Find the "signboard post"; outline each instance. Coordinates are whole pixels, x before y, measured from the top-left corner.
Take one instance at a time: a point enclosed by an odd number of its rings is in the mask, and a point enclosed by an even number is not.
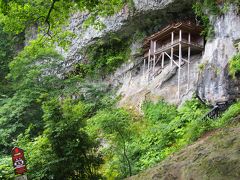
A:
[[[14,179],[16,180],[28,180],[26,175],[21,175],[23,176],[19,176]]]
[[[15,172],[16,175],[22,175],[27,172],[26,164],[24,155],[24,151],[21,149],[17,147],[14,147],[12,150],[12,157],[13,165]]]

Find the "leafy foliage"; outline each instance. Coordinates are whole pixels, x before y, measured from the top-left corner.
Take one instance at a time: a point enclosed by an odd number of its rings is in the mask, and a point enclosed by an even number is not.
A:
[[[197,17],[201,19],[200,20],[204,28],[202,32],[202,36],[203,34],[208,40],[208,38],[212,38],[214,35],[214,30],[209,18],[211,16],[215,16],[219,15],[224,14],[228,11],[230,5],[233,4],[239,9],[240,5],[239,1],[237,0],[227,0],[223,1],[207,0],[198,0],[193,6],[193,8]]]
[[[54,0],[50,1],[40,0],[31,0],[23,1],[25,0],[14,1],[10,1],[0,0],[1,17],[1,21],[4,25],[5,31],[14,33],[18,34],[24,31],[29,26],[37,24],[39,31],[42,31],[49,35],[60,33],[63,27],[67,25],[66,23],[71,14],[77,11],[86,12],[91,12],[91,16],[89,18],[95,20],[98,15],[102,16],[111,15],[120,9],[123,5],[125,1],[119,0],[111,0],[107,1],[89,0],[78,1],[68,0]]]
[[[201,34],[208,38],[210,38],[214,35],[214,31],[213,27],[210,22],[209,17],[210,13],[212,15],[218,15],[220,12],[220,10],[218,6],[216,1],[208,0],[202,0],[204,1],[199,1],[195,4],[194,4],[193,8],[197,17],[199,17],[203,25],[204,29]]]
[[[229,72],[232,77],[235,78],[237,73],[240,73],[240,53],[239,53],[236,55],[230,60],[229,65]]]
[[[92,106],[84,103],[80,101],[75,103],[73,100],[67,99],[62,102],[60,102],[56,99],[48,102],[44,103],[43,107],[44,113],[43,119],[44,119],[46,125],[45,132],[50,142],[52,150],[56,157],[56,158],[53,162],[53,166],[54,168],[51,172],[54,176],[55,179],[64,178],[64,179],[68,178],[93,179],[98,177],[96,168],[101,164],[101,159],[94,155],[95,143],[90,141],[87,134],[82,130],[84,123],[84,119],[90,115],[92,110]]]
[[[0,130],[1,134],[0,141],[0,145],[2,152],[6,152],[4,153],[10,152],[11,148],[14,146],[14,142],[17,138],[18,134],[25,130],[31,123],[32,125],[32,132],[31,130],[32,135],[36,136],[37,135],[39,131],[41,131],[43,127],[43,123],[41,122],[41,118],[42,112],[40,108],[38,103],[34,102],[35,101],[31,98],[36,95],[32,92],[26,90],[21,93],[17,93],[11,98],[7,99],[3,106],[1,106],[0,111]]]
[[[9,96],[12,92],[12,90],[10,84],[5,77],[9,72],[9,68],[8,65],[11,60],[15,54],[16,49],[17,45],[20,45],[22,41],[22,36],[18,36],[14,37],[11,35],[4,32],[3,33],[3,28],[1,24],[0,27],[0,100],[5,97]]]
[[[0,28],[0,47],[1,79],[7,75],[7,80],[0,80],[0,147],[1,151],[0,174],[0,179],[10,179],[14,177],[9,156],[11,148],[16,145],[24,149],[26,155],[30,179],[121,179],[154,165],[182,147],[196,140],[206,131],[223,126],[233,117],[239,114],[239,103],[234,105],[216,122],[200,120],[202,116],[208,109],[195,99],[178,108],[163,101],[157,103],[147,102],[141,107],[145,115],[141,116],[122,108],[116,108],[117,99],[104,84],[87,81],[89,75],[94,79],[112,72],[123,62],[128,59],[130,40],[119,38],[113,35],[103,41],[99,40],[87,48],[87,61],[77,65],[74,73],[67,77],[58,77],[63,59],[54,49],[56,39],[58,45],[65,47],[69,45],[68,38],[72,33],[63,29],[67,27],[66,21],[72,12],[79,11],[90,11],[89,19],[85,22],[87,26],[93,23],[100,28],[101,24],[94,19],[99,15],[103,16],[112,14],[120,9],[125,2],[120,0],[101,1],[95,0],[72,1],[54,0],[50,1],[36,0],[27,0],[9,1],[1,0],[0,5],[0,18],[5,31],[17,34],[24,32],[28,25],[37,25],[39,33],[37,39],[33,40],[20,52],[14,57],[14,49],[9,41],[13,35],[4,33]],[[199,15],[203,15],[202,9],[198,9]],[[4,89],[6,83],[12,87]]]
[[[197,139],[202,133],[206,131],[206,128],[202,130],[192,131],[195,127],[194,125],[201,122],[199,119],[206,112],[207,108],[202,105],[196,100],[193,100],[186,103],[182,108],[178,109],[174,106],[162,101],[155,104],[147,102],[143,105],[144,117],[142,117],[133,113],[130,113],[123,109],[108,109],[99,111],[94,117],[88,120],[87,131],[91,136],[106,140],[107,142],[103,141],[100,150],[103,153],[105,162],[100,171],[109,179],[122,178],[128,176],[130,171],[134,174],[142,170],[154,165],[183,146]]]
[[[139,160],[138,165],[138,169],[144,169],[155,164],[160,161],[179,148],[191,141],[186,135],[191,122],[200,117],[198,115],[202,115],[206,110],[198,101],[194,100],[188,102],[179,109],[162,101],[158,102],[157,104],[147,103],[143,106],[144,112],[146,119],[145,121],[146,125],[145,130],[142,137],[139,141],[139,144],[141,141],[143,145],[140,151],[142,155]]]
[[[3,179],[12,179],[14,178],[12,166],[12,161],[11,157],[3,156],[0,155],[0,160],[1,158],[0,165],[0,178]]]
[[[168,122],[169,122],[177,116],[177,110],[175,106],[171,105],[163,101],[159,101],[158,103],[154,104],[151,102],[146,102],[143,106],[143,110],[146,118],[150,120],[150,121],[154,123],[159,121]]]
[[[108,179],[119,177],[118,178],[124,177],[128,175],[132,175],[132,167],[129,157],[129,143],[131,140],[132,133],[131,126],[132,119],[131,115],[126,110],[122,109],[114,109],[110,110],[108,109],[106,110],[100,111],[92,118],[88,120],[88,132],[95,136],[95,137],[102,138],[108,141],[107,147],[103,148],[103,152],[105,156],[105,159],[113,159],[113,161],[106,162],[103,168],[104,174]],[[97,132],[101,132],[101,135],[97,134]]]
[[[100,177],[96,169],[101,163],[101,157],[96,152],[97,143],[93,140],[88,139],[88,135],[81,130],[84,125],[84,120],[86,113],[90,116],[100,104],[105,105],[111,102],[99,101],[103,96],[102,92],[104,88],[99,89],[87,84],[78,85],[82,80],[76,76],[69,79],[59,79],[52,71],[57,68],[62,59],[53,49],[51,44],[38,42],[38,40],[34,40],[19,53],[17,57],[12,60],[10,64],[10,71],[8,78],[11,82],[14,92],[11,96],[1,101],[0,114],[0,130],[1,134],[0,141],[1,153],[10,154],[11,147],[18,145],[32,154],[26,153],[28,161],[30,178],[49,179],[55,178],[60,179],[63,177],[68,178],[75,178],[92,179]],[[76,96],[85,101],[93,102],[93,95],[95,104],[91,105],[77,104],[67,99],[61,104],[59,97],[68,97],[70,96]],[[12,168],[1,166],[9,178],[12,177]],[[73,164],[67,168],[63,168],[64,163]],[[41,164],[36,160],[42,159]],[[62,149],[57,148],[60,144]],[[79,161],[84,163],[79,165]],[[66,169],[63,172],[61,168]],[[64,143],[63,139],[67,140]]]
[[[108,39],[107,41],[103,40],[99,40],[95,43],[86,48],[87,49],[86,54],[87,62],[80,62],[82,63],[76,65],[75,68],[75,72],[74,70],[73,75],[80,75],[80,77],[86,77],[90,76],[94,78],[100,77],[104,77],[108,74],[114,72],[123,62],[127,61],[130,53],[130,48],[129,48],[131,40],[123,39],[118,38],[116,35],[112,35],[110,34]]]
[[[44,47],[38,46],[33,42],[32,46],[27,46],[15,59],[11,61],[10,68],[10,72],[8,77],[12,82],[11,84],[13,88],[14,92],[12,96],[2,101],[2,105],[0,109],[0,125],[2,133],[0,140],[0,147],[5,151],[9,151],[17,137],[19,133],[27,129],[30,124],[34,124],[35,130],[33,130],[32,134],[36,134],[43,129],[43,122],[41,121],[42,113],[41,104],[37,100],[43,92],[44,94],[47,90],[56,88],[56,83],[53,88],[49,82],[47,87],[46,85],[46,81],[40,80],[42,76],[43,70],[47,66],[36,64],[36,61],[42,58],[46,57],[47,53],[51,58],[52,49]]]
[[[28,128],[24,134],[19,135],[17,144],[18,146],[23,148],[25,152],[25,156],[27,161],[27,167],[29,172],[28,174],[29,178],[47,179],[51,179],[55,176],[52,172],[55,164],[53,162],[58,161],[57,158],[52,149],[51,144],[49,140],[46,136],[44,133],[44,135],[40,135],[33,139],[29,133],[30,128]]]

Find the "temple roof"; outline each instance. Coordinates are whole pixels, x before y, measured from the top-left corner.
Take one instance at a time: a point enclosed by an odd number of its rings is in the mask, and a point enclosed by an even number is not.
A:
[[[160,31],[146,38],[145,38],[144,42],[143,47],[149,47],[150,45],[150,41],[155,40],[160,40],[162,38],[166,37],[166,35],[168,35],[172,32],[176,30],[180,30],[180,29],[186,32],[191,32],[195,34],[200,34],[202,30],[203,29],[199,26],[189,21],[187,22],[181,22],[173,23],[167,26]]]

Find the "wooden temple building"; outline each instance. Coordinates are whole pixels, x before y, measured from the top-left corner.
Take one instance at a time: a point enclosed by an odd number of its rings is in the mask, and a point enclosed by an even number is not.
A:
[[[191,55],[194,54],[201,53],[204,47],[204,39],[200,34],[202,30],[201,27],[194,24],[190,22],[177,22],[179,23],[174,23],[164,28],[160,31],[156,33],[145,39],[143,47],[144,51],[144,69],[143,73],[148,75],[148,79],[155,78],[153,77],[162,72],[160,71],[168,64],[172,66],[175,65],[178,67],[178,98],[180,98],[180,84],[181,74],[182,68],[180,67],[187,63],[188,85],[188,89],[189,87],[190,65],[191,59]]]

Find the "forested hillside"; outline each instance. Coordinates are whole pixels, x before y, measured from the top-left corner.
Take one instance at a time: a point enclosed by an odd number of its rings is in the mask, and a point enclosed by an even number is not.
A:
[[[232,120],[240,114],[240,82],[240,54],[234,44],[239,44],[240,36],[238,25],[240,4],[238,0],[217,1],[213,0],[191,1],[166,1],[110,0],[106,1],[96,0],[0,0],[0,179],[14,179],[15,175],[11,157],[11,149],[16,146],[24,150],[28,169],[27,175],[29,179],[123,179],[137,174],[160,163],[165,159],[196,141],[206,133],[217,129],[226,127]],[[214,55],[210,56],[206,53],[201,63],[195,63],[194,78],[198,75],[198,79],[191,84],[192,89],[181,97],[177,103],[168,102],[161,95],[153,96],[154,92],[149,84],[145,85],[141,92],[131,81],[140,81],[138,67],[139,57],[143,56],[143,39],[158,31],[169,23],[192,17],[202,26],[202,34],[209,47],[214,47],[214,40],[232,38],[231,42],[225,46],[217,44],[219,51],[214,51]],[[235,17],[236,21],[230,36],[227,30],[223,38],[217,30],[217,22],[225,21],[224,17]],[[226,97],[224,102],[229,101],[228,107],[215,118],[211,119],[207,114],[219,102],[216,97]],[[175,74],[173,72],[168,79],[159,80],[164,85],[152,88],[157,92],[167,87],[171,89]],[[135,78],[128,81],[115,75],[127,66]],[[218,53],[227,60],[220,59]],[[200,59],[201,53],[194,59]],[[175,96],[169,91],[168,96]],[[225,91],[218,90],[217,86]],[[214,77],[209,73],[213,71]],[[144,21],[140,22],[143,17]]]

